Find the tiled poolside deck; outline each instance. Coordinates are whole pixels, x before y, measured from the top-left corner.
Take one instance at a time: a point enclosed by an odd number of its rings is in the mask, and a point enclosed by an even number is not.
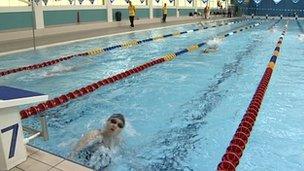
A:
[[[20,164],[14,168],[9,171],[91,171],[91,169],[85,167],[59,157],[48,153],[38,149],[28,146],[27,147],[28,157],[26,161]]]

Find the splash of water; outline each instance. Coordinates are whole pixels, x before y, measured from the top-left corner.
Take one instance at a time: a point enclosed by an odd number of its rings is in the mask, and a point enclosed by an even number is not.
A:
[[[304,42],[304,34],[299,34],[298,37],[298,39],[302,42]]]
[[[66,66],[61,64],[57,64],[59,65],[54,66],[50,72],[45,73],[44,77],[45,76],[46,77],[50,77],[62,74],[62,73],[71,72],[69,71],[74,71],[78,68],[71,66]]]
[[[203,52],[205,53],[214,52],[218,50],[219,46],[223,41],[223,39],[221,38],[214,38],[210,40],[209,39],[206,43],[207,47],[206,50],[205,48]]]
[[[219,38],[213,38],[215,39],[208,40],[206,44],[208,45],[206,46],[213,47],[218,47],[223,41],[223,39]]]

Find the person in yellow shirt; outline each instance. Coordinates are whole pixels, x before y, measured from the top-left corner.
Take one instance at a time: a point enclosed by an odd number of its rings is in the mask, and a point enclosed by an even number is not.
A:
[[[163,15],[162,22],[166,22],[167,12],[167,6],[165,2],[164,5],[162,9]]]
[[[133,6],[131,1],[129,1],[129,4],[128,9],[129,13],[130,27],[134,27],[134,20],[136,13],[136,9],[134,5]]]

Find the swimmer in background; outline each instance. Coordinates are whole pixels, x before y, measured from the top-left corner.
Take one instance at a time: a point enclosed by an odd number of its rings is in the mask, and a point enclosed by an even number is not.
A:
[[[74,71],[78,70],[78,69],[82,67],[76,66],[65,66],[60,64],[56,66],[55,65],[53,69],[45,74],[45,77],[50,77],[62,74],[63,73]]]
[[[214,39],[207,41],[206,46],[207,46],[203,51],[203,53],[207,53],[214,52],[218,51],[220,43],[221,44],[223,40],[224,39],[218,38],[214,38]]]
[[[121,114],[112,114],[107,120],[104,129],[100,129],[94,130],[86,134],[79,140],[72,153],[70,158],[81,162],[97,170],[101,170],[109,166],[111,162],[111,152],[116,149],[120,145],[121,141],[121,137],[119,136],[122,130],[125,126],[125,117]]]
[[[299,34],[298,37],[299,40],[303,42],[304,40],[304,34]]]
[[[272,26],[269,30],[271,31],[269,32],[276,32],[277,31],[276,26]]]
[[[276,32],[276,30],[273,26],[270,30],[270,32]]]

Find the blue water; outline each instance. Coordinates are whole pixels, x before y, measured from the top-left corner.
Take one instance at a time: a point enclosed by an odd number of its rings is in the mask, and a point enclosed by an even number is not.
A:
[[[109,115],[119,112],[125,115],[127,122],[123,135],[124,144],[122,150],[114,156],[108,170],[215,170],[247,107],[271,56],[286,20],[278,22],[275,33],[267,30],[274,21],[264,22],[258,27],[241,32],[224,39],[217,52],[208,54],[203,54],[201,49],[179,56],[175,60],[154,66],[140,73],[123,80],[100,89],[88,95],[46,112],[49,129],[50,140],[46,142],[38,139],[30,143],[37,147],[64,157],[69,156],[73,147],[82,135],[91,130],[100,128]],[[304,53],[303,44],[297,37],[301,32],[295,21],[290,21],[287,35],[285,36],[280,56],[251,136],[237,170],[304,170],[303,139],[304,131],[301,100],[304,101],[303,80],[303,70],[301,57]],[[189,46],[203,41],[215,35],[227,32],[245,25],[249,25],[253,21],[220,27],[169,38],[124,49],[120,49],[92,57],[79,58],[68,61],[56,66],[28,72],[13,74],[0,78],[0,84],[22,88],[48,94],[54,97],[128,69],[166,54],[178,51]],[[197,24],[192,24],[124,35],[108,37],[39,50],[35,53],[31,52],[22,53],[1,57],[0,68],[5,68],[34,63],[45,60],[98,47],[104,47],[117,44],[132,39],[142,39],[152,36],[198,28]],[[37,126],[36,117],[22,121],[26,124]],[[72,67],[72,71],[60,72],[60,70]]]

